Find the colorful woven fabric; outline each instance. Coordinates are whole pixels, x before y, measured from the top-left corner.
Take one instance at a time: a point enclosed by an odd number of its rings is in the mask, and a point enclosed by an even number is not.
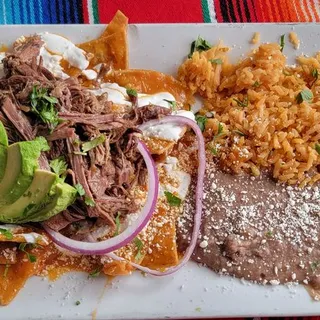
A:
[[[206,22],[320,22],[320,0],[163,0],[159,1],[145,0],[0,0],[0,24],[60,24],[83,23],[108,23],[118,8],[130,18],[130,23],[151,23]]]

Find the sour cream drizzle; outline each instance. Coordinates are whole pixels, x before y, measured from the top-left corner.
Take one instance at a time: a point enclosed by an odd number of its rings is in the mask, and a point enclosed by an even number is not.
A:
[[[115,83],[105,83],[100,85],[100,89],[90,90],[94,95],[99,96],[106,93],[108,94],[108,100],[109,100],[116,104],[123,105],[132,106],[128,96],[126,92],[126,88],[122,87]],[[146,136],[158,138],[171,141],[176,141],[180,139],[184,129],[181,125],[169,124],[163,124],[147,128],[144,132]],[[176,101],[173,95],[167,92],[162,92],[154,94],[138,94],[138,107],[142,107],[147,105],[152,104],[168,108],[172,108],[171,107],[170,103],[165,100]],[[190,119],[195,120],[194,114],[191,111],[179,110],[177,111],[173,111],[173,114],[177,115],[184,116]]]

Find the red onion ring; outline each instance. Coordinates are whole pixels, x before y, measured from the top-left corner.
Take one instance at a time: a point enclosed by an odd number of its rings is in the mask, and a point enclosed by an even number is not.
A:
[[[141,231],[147,224],[155,210],[158,196],[159,184],[158,174],[153,160],[144,142],[138,141],[137,148],[144,160],[148,171],[148,192],[145,204],[138,216],[136,221],[132,222],[122,233],[112,238],[99,242],[84,242],[71,239],[53,230],[44,224],[42,225],[55,243],[64,248],[71,251],[87,255],[103,255],[119,249],[132,241]]]
[[[173,123],[177,124],[186,125],[192,128],[195,133],[197,137],[198,145],[198,155],[199,161],[197,181],[196,192],[196,209],[194,217],[194,223],[193,230],[190,243],[178,265],[169,268],[163,272],[145,267],[129,261],[125,259],[120,257],[113,253],[108,253],[107,256],[115,260],[120,261],[125,261],[137,269],[149,274],[157,276],[162,276],[169,275],[177,271],[185,265],[189,260],[195,248],[200,230],[201,222],[202,209],[203,191],[203,180],[205,173],[205,146],[203,136],[201,131],[197,124],[192,120],[188,118],[181,116],[167,116],[159,120],[152,120],[148,122],[143,124],[139,127],[142,131],[148,127],[163,124]]]

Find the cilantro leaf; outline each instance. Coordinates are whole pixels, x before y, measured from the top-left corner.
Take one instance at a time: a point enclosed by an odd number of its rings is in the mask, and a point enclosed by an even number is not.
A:
[[[77,306],[81,304],[81,302],[79,300],[75,302],[75,306],[76,304]]]
[[[209,59],[208,61],[212,63],[213,64],[222,64],[223,63],[222,59],[218,58],[216,59]]]
[[[313,97],[313,93],[309,89],[305,89],[303,90],[297,95],[296,99],[298,104],[302,103],[303,101],[312,102]]]
[[[218,154],[218,151],[216,147],[214,146],[213,145],[210,149],[210,152],[215,156],[219,155]]]
[[[199,51],[200,52],[209,50],[212,47],[209,42],[202,38],[203,37],[198,36],[197,40],[193,41],[191,45],[190,54],[189,52],[188,58],[191,58],[193,54],[195,51]]]
[[[31,110],[43,123],[47,124],[50,129],[54,129],[58,125],[59,121],[58,115],[58,111],[55,105],[58,103],[58,100],[54,97],[49,96],[47,88],[43,88],[34,86],[31,93],[29,97],[31,106]]]
[[[85,204],[88,206],[94,207],[95,206],[95,202],[91,197],[85,196]]]
[[[315,146],[316,153],[317,152],[320,156],[320,144],[316,143]]]
[[[237,130],[233,130],[234,133],[239,135],[242,136],[246,136],[246,134],[241,131],[236,129]]]
[[[134,244],[135,244],[137,251],[137,255],[136,253],[135,259],[136,261],[140,261],[142,257],[142,255],[141,251],[143,248],[143,243],[137,236],[134,240]]]
[[[92,271],[89,275],[89,277],[97,277],[99,276],[101,272],[103,267],[101,266],[97,268]]]
[[[283,34],[282,36],[281,34],[280,41],[280,50],[282,53],[285,45],[285,34]]]
[[[242,100],[244,101],[238,100],[240,99],[233,98],[233,100],[237,102],[238,106],[243,107],[247,107],[248,105],[248,96],[247,96]]]
[[[78,184],[74,185],[74,187],[77,191],[78,195],[81,197],[85,195],[85,191],[83,187],[80,183],[76,183]]]
[[[205,130],[205,126],[208,120],[206,116],[198,115],[196,115],[195,119],[199,127],[202,132]]]
[[[272,237],[273,236],[273,232],[272,231],[268,231],[266,234],[267,237]]]
[[[0,228],[0,234],[4,235],[7,240],[11,240],[13,239],[13,235],[11,231],[6,229]]]
[[[172,100],[162,99],[165,101],[170,105],[173,111],[176,111],[177,105],[176,101]]]
[[[126,91],[127,95],[130,96],[137,97],[138,95],[136,90],[131,88],[127,88]]]
[[[119,234],[121,225],[120,220],[121,213],[119,212],[118,211],[116,218],[115,217],[116,228],[114,236],[120,235]]]
[[[256,88],[260,86],[260,83],[257,81],[256,80],[253,84],[253,88],[254,87]]]
[[[53,172],[59,176],[59,177],[64,174],[66,173],[67,169],[67,164],[63,156],[62,156],[50,161],[49,164],[49,165]]]
[[[82,152],[84,152],[85,153],[94,148],[105,142],[106,137],[103,134],[99,136],[90,141],[86,142],[85,141],[82,145]]]
[[[168,191],[164,191],[164,195],[165,195],[168,202],[170,206],[175,206],[177,207],[181,205],[181,199],[170,192]]]
[[[29,261],[29,262],[34,263],[37,261],[37,257],[35,255],[31,254],[25,249],[28,244],[29,243],[20,243],[18,248],[20,248],[18,249],[26,254]]]
[[[311,263],[311,268],[313,272],[313,273],[317,270],[320,265],[320,261],[316,261]]]
[[[316,79],[318,79],[319,74],[317,69],[315,68],[311,71],[311,75]]]
[[[223,131],[223,126],[219,121],[218,130],[218,135],[220,135]]]

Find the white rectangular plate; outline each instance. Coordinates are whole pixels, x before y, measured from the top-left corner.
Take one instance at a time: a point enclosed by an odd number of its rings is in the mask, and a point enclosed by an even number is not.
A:
[[[42,319],[110,319],[204,318],[209,317],[308,315],[318,315],[320,311],[320,302],[313,302],[303,286],[259,286],[224,276],[219,276],[207,269],[192,263],[174,275],[163,278],[145,277],[138,273],[132,276],[106,281],[103,277],[88,279],[86,275],[79,273],[66,274],[53,284],[42,278],[32,278],[9,306],[0,308],[0,319],[12,320]],[[129,32],[130,68],[138,68],[153,69],[175,75],[179,65],[189,52],[190,44],[199,34],[213,44],[221,39],[233,49],[231,55],[234,60],[255,47],[249,43],[254,32],[260,32],[262,42],[278,42],[280,35],[295,30],[301,41],[300,50],[293,50],[287,38],[284,52],[288,57],[290,64],[294,62],[294,56],[304,53],[311,55],[320,49],[319,35],[320,25],[256,24],[245,25],[180,24],[176,25],[130,25]],[[19,36],[44,31],[65,35],[77,43],[96,37],[103,30],[103,26],[64,25],[58,26],[46,25],[48,26],[0,26],[0,43],[10,43]],[[78,306],[74,305],[77,300],[82,303]]]

